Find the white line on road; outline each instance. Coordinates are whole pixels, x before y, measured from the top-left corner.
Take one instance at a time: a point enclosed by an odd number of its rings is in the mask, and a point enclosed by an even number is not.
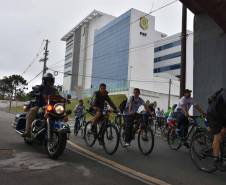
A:
[[[103,157],[88,150],[70,141],[68,141],[68,143],[72,148],[73,149],[69,148],[70,149],[74,152],[78,153],[88,158],[96,161],[119,172],[124,174],[130,177],[140,181],[147,184],[151,185],[155,184],[156,185],[170,185],[170,184],[166,182],[161,180],[147,175],[140,172],[127,167],[116,162]]]

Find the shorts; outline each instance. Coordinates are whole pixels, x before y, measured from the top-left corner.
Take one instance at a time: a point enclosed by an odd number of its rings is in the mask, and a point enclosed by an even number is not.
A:
[[[226,121],[224,121],[218,118],[216,118],[216,116],[209,114],[207,114],[207,118],[208,124],[211,130],[210,132],[214,135],[215,135],[219,133],[220,133],[223,128],[226,128]]]

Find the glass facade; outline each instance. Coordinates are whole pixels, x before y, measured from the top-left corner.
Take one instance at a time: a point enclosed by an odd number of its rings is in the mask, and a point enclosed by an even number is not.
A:
[[[156,68],[154,69],[154,73],[159,73],[168,71],[173,70],[180,69],[181,65],[182,64],[175,64],[173,65],[167,66]]]
[[[117,91],[123,91],[128,89],[128,81],[127,83],[128,75],[128,64],[129,46],[130,24],[130,16],[131,12],[129,11],[114,20],[99,30],[95,33],[94,44],[93,62],[92,73],[92,84],[93,90],[98,89],[100,83],[106,83],[108,91],[112,92]]]
[[[154,51],[156,53],[163,50],[171,48],[177,46],[181,45],[181,40],[180,40],[167,44],[163,45],[155,48]]]
[[[155,63],[160,62],[166,60],[173,59],[174,58],[181,57],[181,51],[178,52],[166,55],[160,57],[154,58],[154,61]]]

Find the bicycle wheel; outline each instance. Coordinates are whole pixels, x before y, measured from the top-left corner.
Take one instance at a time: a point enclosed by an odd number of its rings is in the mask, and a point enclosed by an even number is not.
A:
[[[167,141],[169,146],[172,150],[177,150],[182,146],[182,142],[181,137],[180,138],[178,131],[177,133],[177,128],[175,127],[173,127],[169,129],[167,137]]]
[[[168,128],[167,126],[164,126],[161,131],[161,136],[164,141],[166,141],[167,140]]]
[[[92,147],[94,144],[96,139],[97,133],[97,132],[96,128],[94,132],[92,129],[92,122],[87,122],[85,126],[84,132],[84,136],[85,142],[87,146]]]
[[[149,123],[149,125],[152,130],[154,135],[156,134],[156,128],[157,130],[156,126],[156,122],[152,120],[150,120]]]
[[[147,127],[147,128],[139,130],[138,137],[138,144],[139,150],[140,150],[142,154],[147,155],[148,155],[153,151],[154,145],[154,135],[152,129],[149,127]]]
[[[75,123],[74,130],[74,135],[77,136],[80,129],[80,123],[78,124]]]
[[[212,142],[213,138],[206,132],[200,132],[196,134],[195,134],[192,139],[191,146],[190,150],[191,158],[195,166],[200,170],[210,173],[214,172],[218,169],[212,164],[214,164],[214,160],[212,156]]]
[[[119,145],[119,135],[118,130],[116,126],[112,124],[107,124],[103,130],[102,136],[103,146],[104,149],[106,153],[110,155],[114,154],[117,150]]]

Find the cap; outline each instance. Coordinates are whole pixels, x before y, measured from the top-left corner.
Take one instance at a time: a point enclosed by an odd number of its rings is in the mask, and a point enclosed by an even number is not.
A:
[[[184,93],[191,93],[192,91],[193,90],[186,89],[185,88]]]

